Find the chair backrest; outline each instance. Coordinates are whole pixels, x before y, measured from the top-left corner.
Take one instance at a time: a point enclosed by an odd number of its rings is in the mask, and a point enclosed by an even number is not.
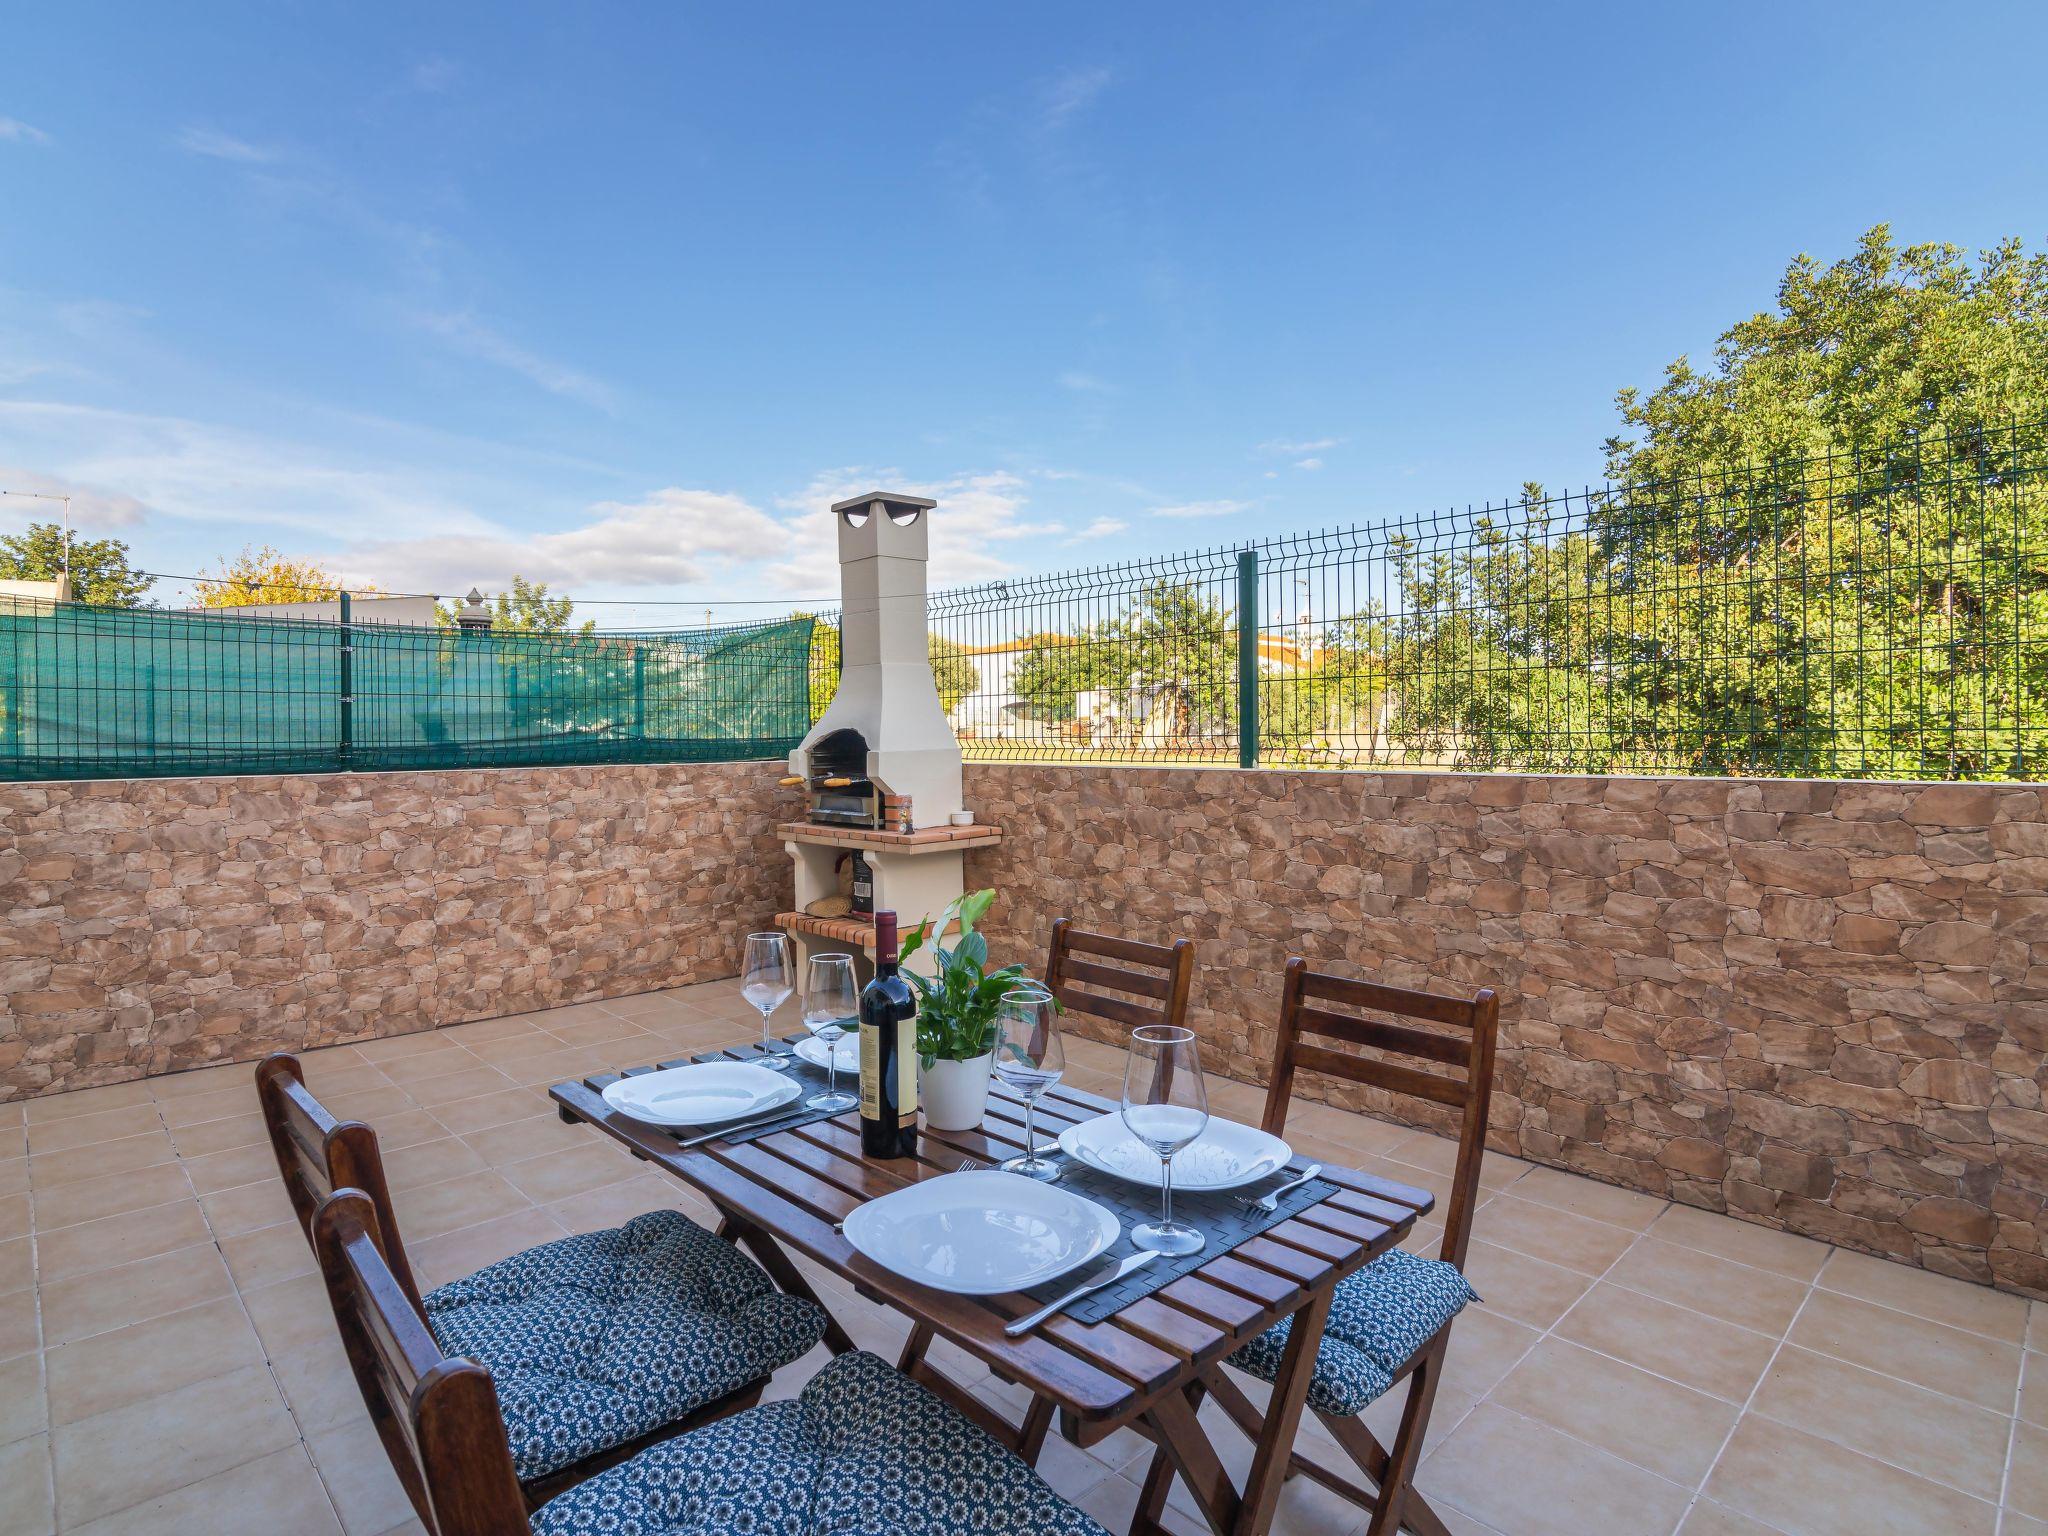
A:
[[[353,1371],[384,1448],[424,1527],[433,1536],[514,1536],[531,1531],[502,1416],[489,1373],[471,1359],[446,1357],[387,1262],[373,1203],[364,1191],[342,1187],[321,1201],[310,1226],[313,1246]]]
[[[255,1069],[260,1105],[289,1198],[310,1243],[315,1212],[335,1189],[349,1187],[364,1191],[377,1214],[379,1238],[392,1271],[418,1311],[424,1308],[398,1232],[375,1131],[361,1121],[338,1121],[305,1086],[301,1065],[293,1055],[279,1052],[264,1058]]]
[[[1193,942],[1184,938],[1161,944],[1080,930],[1064,917],[1053,924],[1045,983],[1067,1012],[1089,1015],[1130,1027],[1154,1024],[1184,1026],[1195,958]],[[1104,995],[1104,990],[1130,995],[1126,997]]]
[[[1282,1134],[1297,1067],[1449,1107],[1459,1118],[1459,1144],[1444,1232],[1442,1258],[1462,1268],[1468,1248],[1488,1119],[1498,1027],[1498,996],[1488,987],[1466,998],[1426,993],[1311,971],[1300,956],[1286,962],[1275,1058],[1263,1119],[1264,1130]],[[1304,1036],[1343,1041],[1373,1054],[1356,1054],[1305,1041]]]

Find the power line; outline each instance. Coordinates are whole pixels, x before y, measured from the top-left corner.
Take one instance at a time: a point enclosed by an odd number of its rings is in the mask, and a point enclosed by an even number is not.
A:
[[[566,597],[577,606],[680,607],[694,608],[744,606],[767,606],[805,609],[837,606],[838,596],[827,598],[769,597],[740,599],[710,598],[669,599],[647,598],[593,599],[548,591],[550,601]],[[300,583],[261,578],[248,581],[254,587],[331,595],[347,590],[352,596],[431,599],[437,601],[458,599],[458,595],[429,592],[402,592],[368,586],[329,583],[323,584]],[[138,570],[134,573],[151,579],[216,586],[239,584],[244,578],[168,573]],[[484,592],[486,599],[513,595],[508,591]]]

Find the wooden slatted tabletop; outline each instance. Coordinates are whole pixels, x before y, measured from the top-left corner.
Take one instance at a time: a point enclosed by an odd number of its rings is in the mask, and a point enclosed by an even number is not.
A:
[[[873,1162],[862,1156],[855,1112],[737,1143],[716,1140],[685,1150],[676,1136],[610,1110],[601,1092],[620,1076],[688,1063],[688,1057],[556,1085],[550,1092],[565,1120],[587,1122],[690,1184],[721,1210],[728,1235],[746,1244],[784,1290],[818,1299],[788,1255],[790,1249],[847,1277],[862,1292],[910,1316],[913,1336],[899,1364],[1032,1459],[1055,1409],[1068,1436],[1086,1446],[1129,1424],[1167,1447],[1220,1533],[1264,1536],[1287,1447],[1260,1447],[1271,1485],[1237,1498],[1193,1416],[1203,1372],[1280,1319],[1300,1314],[1294,1330],[1317,1338],[1339,1280],[1398,1244],[1434,1202],[1428,1192],[1326,1164],[1322,1174],[1339,1192],[1095,1324],[1057,1316],[1022,1338],[1006,1338],[1002,1326],[1037,1305],[1027,1296],[967,1297],[907,1282],[856,1253],[836,1228],[861,1203],[919,1180],[955,1171],[967,1157],[992,1165],[1021,1151],[1023,1104],[998,1088],[980,1129],[970,1132],[923,1131],[916,1158]],[[1039,1400],[1023,1426],[1009,1425],[931,1366],[924,1353],[934,1335],[948,1339]],[[1116,1107],[1105,1099],[1061,1084],[1038,1101],[1036,1116],[1040,1141]],[[1268,1412],[1269,1431],[1291,1443],[1309,1373],[1302,1368],[1275,1389],[1295,1399],[1291,1412]],[[836,1352],[854,1347],[835,1319],[826,1340]],[[742,1046],[724,1054],[744,1062],[759,1050]],[[1174,1447],[1193,1433],[1202,1443]]]

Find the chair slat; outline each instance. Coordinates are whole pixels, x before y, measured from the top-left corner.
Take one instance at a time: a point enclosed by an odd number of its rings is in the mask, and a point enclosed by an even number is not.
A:
[[[1476,1019],[1473,999],[1401,988],[1317,972],[1305,972],[1304,989],[1306,996],[1342,1003],[1352,1007],[1427,1019],[1433,1022],[1472,1027]]]
[[[1108,1019],[1135,1027],[1162,1023],[1157,1010],[1123,1000],[1085,991],[1075,987],[1063,985],[1054,990],[1059,1001],[1070,1010]]]
[[[1471,1041],[1385,1021],[1338,1014],[1305,1006],[1297,1015],[1300,1031],[1340,1039],[1352,1044],[1461,1066],[1468,1062],[1471,1052]]]
[[[1427,1099],[1456,1108],[1464,1106],[1469,1096],[1467,1085],[1460,1080],[1428,1073],[1389,1062],[1348,1056],[1316,1046],[1297,1045],[1292,1053],[1295,1065],[1302,1069],[1321,1072],[1395,1092]]]
[[[1163,1001],[1169,1000],[1172,992],[1172,980],[1169,975],[1140,972],[1103,966],[1082,959],[1069,959],[1064,968],[1064,975],[1067,980],[1116,991],[1122,991]]]
[[[1054,923],[1048,953],[1045,983],[1067,1010],[1132,1027],[1150,1025],[1184,1026],[1193,970],[1194,946],[1185,938],[1162,944],[1082,930],[1063,917]],[[1127,1001],[1096,989],[1125,993],[1144,1002]]]

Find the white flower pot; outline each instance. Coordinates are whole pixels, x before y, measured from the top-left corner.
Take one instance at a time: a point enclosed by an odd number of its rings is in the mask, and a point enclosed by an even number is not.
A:
[[[920,1100],[925,1122],[934,1129],[953,1131],[973,1130],[980,1125],[986,1107],[993,1053],[986,1053],[965,1061],[937,1060],[921,1070]]]

